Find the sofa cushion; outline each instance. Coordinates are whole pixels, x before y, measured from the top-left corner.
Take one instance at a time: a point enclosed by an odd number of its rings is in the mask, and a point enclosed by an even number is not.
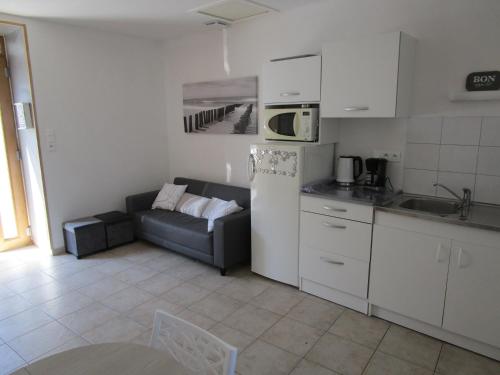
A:
[[[204,181],[198,180],[181,177],[176,177],[174,180],[174,184],[179,185],[187,185],[188,187],[187,186],[186,192],[191,194],[203,196],[205,195],[203,193],[208,182]]]
[[[235,200],[240,207],[246,208],[250,208],[250,191],[248,188],[244,188],[209,182],[206,186],[203,195],[210,198],[218,198],[227,201]]]
[[[203,212],[210,201],[208,198],[188,193],[184,193],[183,195],[175,207],[175,211],[179,212],[196,217],[202,217]]]
[[[209,198],[215,197],[226,201],[235,200],[238,205],[246,209],[250,207],[250,190],[247,188],[238,187],[234,186],[216,183],[180,177],[176,177],[174,180],[174,184],[181,185],[188,185],[186,192],[191,194],[200,195]]]
[[[208,232],[213,231],[214,224],[214,220],[243,210],[243,208],[237,205],[236,201],[232,200],[230,201],[226,201],[216,198],[212,198],[206,207],[202,214],[202,217],[208,219]]]
[[[206,219],[193,217],[179,212],[156,209],[154,210],[142,211],[135,213],[136,225],[140,226],[141,231],[149,233],[153,233],[157,236],[162,237],[168,240],[197,250],[207,254],[213,255],[213,233],[207,233],[207,227],[208,223]]]
[[[152,205],[153,209],[157,208],[170,210],[174,210],[178,202],[181,198],[185,191],[188,185],[178,185],[167,183],[165,183],[156,198]]]

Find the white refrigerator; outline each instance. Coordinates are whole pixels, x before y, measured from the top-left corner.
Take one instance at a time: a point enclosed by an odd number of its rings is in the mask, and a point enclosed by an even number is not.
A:
[[[330,177],[333,173],[334,157],[334,144],[326,145],[318,145],[278,143],[251,144],[248,165],[248,171],[251,188],[251,199],[252,271],[263,276],[294,286],[298,286],[298,280],[300,195],[300,190],[303,185],[319,179]]]

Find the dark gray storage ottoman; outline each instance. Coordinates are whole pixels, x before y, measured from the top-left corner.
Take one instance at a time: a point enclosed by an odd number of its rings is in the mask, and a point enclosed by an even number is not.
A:
[[[103,222],[105,226],[107,247],[110,248],[125,244],[134,241],[134,229],[133,222],[130,216],[125,213],[118,211],[111,211],[103,214],[95,215],[95,217]]]
[[[94,217],[89,217],[70,221],[63,224],[64,238],[67,252],[73,254],[78,258],[95,253],[102,250],[106,249],[106,240],[105,225],[103,221]]]

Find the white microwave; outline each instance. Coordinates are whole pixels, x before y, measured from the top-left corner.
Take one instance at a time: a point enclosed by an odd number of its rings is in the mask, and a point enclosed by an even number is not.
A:
[[[264,133],[266,140],[297,141],[308,142],[314,142],[318,140],[319,114],[319,109],[317,104],[313,106],[303,104],[301,105],[293,105],[269,106],[265,108],[265,114]]]

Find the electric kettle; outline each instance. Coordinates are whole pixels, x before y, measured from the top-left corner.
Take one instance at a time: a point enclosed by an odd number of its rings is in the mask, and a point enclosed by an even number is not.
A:
[[[337,173],[336,182],[341,185],[345,186],[349,186],[354,185],[357,179],[359,178],[363,171],[363,162],[361,157],[357,156],[341,156],[338,158],[337,169]]]

